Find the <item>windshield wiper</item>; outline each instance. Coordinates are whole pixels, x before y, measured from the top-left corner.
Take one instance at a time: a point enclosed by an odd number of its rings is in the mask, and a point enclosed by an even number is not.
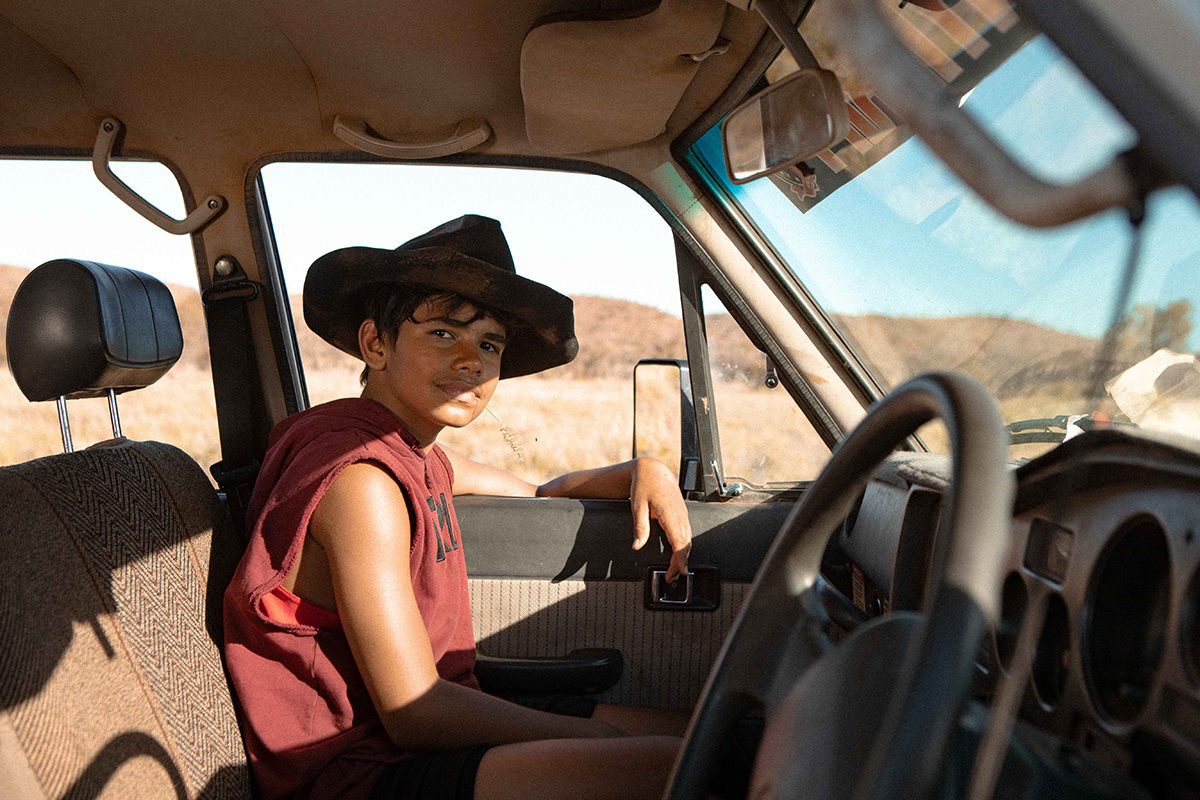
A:
[[[1021,420],[1007,424],[1004,429],[1010,434],[1010,445],[1041,443],[1059,443],[1079,433],[1100,429],[1116,427],[1136,427],[1133,423],[1113,420],[1103,413],[1094,412],[1090,414],[1065,414],[1052,417]]]

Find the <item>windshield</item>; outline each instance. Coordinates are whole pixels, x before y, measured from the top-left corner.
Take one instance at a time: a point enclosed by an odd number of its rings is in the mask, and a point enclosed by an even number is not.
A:
[[[737,187],[726,177],[717,127],[707,132],[690,150],[692,164],[823,308],[885,390],[927,370],[957,370],[981,380],[998,400],[1016,443],[1049,445],[1093,425],[1132,424],[1200,439],[1200,371],[1194,355],[1200,342],[1192,311],[1200,300],[1200,213],[1195,196],[1179,188],[1153,194],[1137,236],[1128,213],[1119,210],[1052,230],[1033,230],[1004,219],[971,193],[916,139],[890,121],[885,102],[844,79],[854,129],[844,142],[787,171]],[[1037,37],[1007,9],[974,21],[974,32],[957,30],[954,47],[932,47],[927,61],[962,98],[962,105],[1032,169],[1049,179],[1067,180],[1094,169],[1134,144],[1135,134],[1045,37]],[[819,41],[820,20],[812,15],[800,29],[808,42]],[[773,80],[789,71],[776,63],[767,74]],[[927,30],[922,40],[946,43]],[[1131,262],[1137,274],[1125,284]],[[1027,446],[1017,456],[1037,453]]]

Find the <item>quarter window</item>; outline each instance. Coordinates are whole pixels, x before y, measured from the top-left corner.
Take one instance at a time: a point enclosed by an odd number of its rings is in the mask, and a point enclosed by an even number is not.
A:
[[[0,159],[0,258],[0,325],[6,325],[11,298],[28,270],[56,258],[78,258],[135,269],[161,279],[172,291],[183,327],[184,349],[181,359],[164,377],[150,387],[118,396],[123,433],[133,439],[163,441],[180,447],[206,468],[220,458],[207,339],[199,295],[197,274],[189,238],[166,234],[125,206],[97,181],[88,161]],[[30,403],[24,398],[8,370],[6,352],[0,371],[0,463],[15,463],[63,451],[55,403]],[[113,170],[126,182],[172,216],[183,217],[184,207],[179,184],[164,164],[145,162],[116,162]],[[72,435],[77,449],[111,437],[112,429],[106,399],[70,400],[68,406]]]
[[[769,488],[771,483],[815,479],[830,452],[816,431],[787,392],[765,355],[753,345],[707,284],[702,290],[703,303],[725,481]]]

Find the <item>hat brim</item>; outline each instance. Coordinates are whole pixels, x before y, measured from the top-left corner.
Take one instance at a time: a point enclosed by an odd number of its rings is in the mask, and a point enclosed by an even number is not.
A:
[[[498,310],[518,321],[518,327],[507,332],[508,341],[501,360],[501,379],[534,373],[570,362],[579,351],[574,332],[572,300],[547,286],[466,255],[453,248],[439,246],[402,251],[365,247],[342,248],[322,256],[312,265],[306,277],[303,294],[303,311],[306,324],[325,341],[359,359],[358,329],[368,316],[368,302],[373,289],[389,284],[412,284],[452,293],[480,306]]]

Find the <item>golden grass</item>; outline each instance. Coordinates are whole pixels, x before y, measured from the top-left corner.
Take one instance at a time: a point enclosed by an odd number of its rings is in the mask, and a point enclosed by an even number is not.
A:
[[[208,371],[188,364],[179,364],[153,386],[117,396],[123,433],[133,439],[163,441],[179,446],[206,468],[220,458],[212,383]],[[8,464],[63,452],[56,404],[52,402],[29,403],[5,368],[0,375],[0,462]],[[113,437],[107,399],[68,400],[70,427],[76,450]]]
[[[496,419],[486,412],[465,428],[444,430],[438,441],[472,459],[509,470],[536,484],[571,470],[619,462],[633,457],[633,396],[631,376],[617,378],[557,378],[533,376],[502,381],[489,407]],[[768,390],[735,381],[718,383],[716,390],[724,461],[727,473],[758,483],[774,480],[800,480],[814,477],[829,455],[827,449],[783,389]],[[674,468],[679,462],[677,383],[654,380],[643,384],[643,393],[639,396],[640,454],[656,456]],[[328,368],[308,377],[309,393],[313,404],[350,394],[357,387],[358,365],[347,360],[346,364]],[[504,438],[501,423],[508,428],[523,457],[523,461]]]
[[[546,375],[503,381],[491,406],[525,456],[522,463],[500,430],[500,422],[486,414],[464,430],[444,432],[441,441],[472,458],[506,468],[539,482],[568,470],[628,459],[632,453],[632,368],[640,357],[680,355],[684,350],[678,317],[625,301],[582,296],[576,299],[577,332],[583,345],[577,360]],[[1069,389],[1088,362],[1082,355],[1095,342],[1028,323],[980,318],[923,319],[868,316],[840,318],[885,368],[885,379],[896,383],[931,366],[957,365],[981,376],[999,395],[1006,420],[1086,411]],[[710,315],[707,321],[713,364],[719,364],[715,398],[725,472],[755,483],[813,478],[829,453],[785,391],[762,387],[763,359],[727,315]],[[119,397],[123,429],[131,438],[160,440],[178,445],[206,468],[220,458],[206,337],[196,290],[173,286],[187,347],[183,359],[156,385]],[[0,463],[13,463],[62,451],[55,403],[28,404],[0,365]],[[297,328],[312,403],[358,394],[359,363],[324,343],[302,325]],[[644,451],[674,465],[678,463],[678,400],[676,376],[643,391],[639,422]],[[80,448],[112,436],[106,400],[72,401],[69,405],[75,443]],[[1013,351],[1029,355],[1020,366],[1042,362],[1065,382],[1048,386],[1036,372],[1021,381],[1000,380],[1015,369],[1005,358]],[[0,306],[7,307],[16,285],[28,270],[0,266]],[[945,431],[933,427],[921,433],[933,450],[946,451]],[[1013,397],[1004,388],[1008,383],[1040,393]],[[1013,457],[1033,455],[1047,446],[1013,448]],[[989,347],[1000,325],[1004,325],[1003,347]]]
[[[445,431],[439,441],[473,459],[507,469],[533,482],[542,482],[569,470],[624,461],[632,456],[633,397],[630,377],[557,380],[531,377],[503,381],[490,408],[510,430],[525,459],[523,463],[505,440],[497,420],[486,413],[464,429]],[[754,389],[733,383],[718,387],[724,454],[727,471],[755,481],[812,478],[829,453],[808,426],[776,425],[779,402],[791,403],[781,390]],[[206,370],[182,363],[151,387],[118,396],[123,432],[132,439],[165,441],[182,448],[206,469],[220,458],[211,379]],[[16,463],[62,451],[55,402],[28,403],[6,370],[0,370],[0,463]],[[641,397],[651,403],[642,416],[643,433],[652,434],[647,452],[677,466],[678,398],[671,387]],[[77,450],[112,436],[106,399],[68,401],[71,428]],[[312,403],[357,394],[357,367],[349,361],[308,375]]]

